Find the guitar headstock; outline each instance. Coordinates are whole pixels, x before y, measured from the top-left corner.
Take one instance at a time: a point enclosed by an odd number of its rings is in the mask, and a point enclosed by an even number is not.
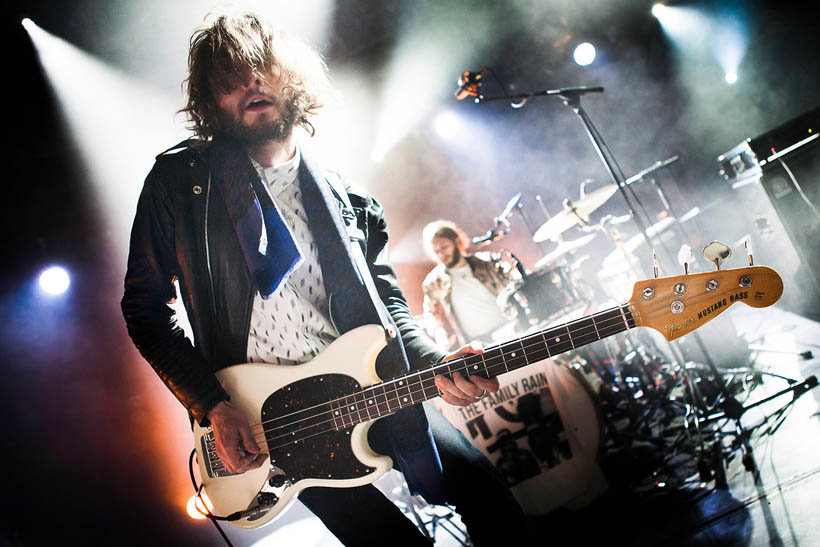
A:
[[[659,331],[670,341],[696,330],[737,302],[758,308],[772,306],[780,297],[783,290],[782,280],[775,270],[762,266],[749,267],[645,280],[636,283],[628,304],[634,317],[636,326],[646,326]]]

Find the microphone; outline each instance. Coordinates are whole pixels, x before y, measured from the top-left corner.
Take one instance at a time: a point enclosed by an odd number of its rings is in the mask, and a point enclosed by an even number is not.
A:
[[[483,76],[482,72],[478,72],[464,71],[458,80],[458,88],[454,93],[457,100],[462,100],[469,96],[478,96],[481,85],[481,80]]]
[[[472,244],[475,246],[484,246],[495,240],[498,236],[494,230],[490,230],[482,237],[476,237],[472,238]]]
[[[509,230],[509,222],[505,219],[497,218],[495,219],[496,225],[483,236],[472,238],[472,244],[475,246],[483,247],[498,239],[502,238]]]

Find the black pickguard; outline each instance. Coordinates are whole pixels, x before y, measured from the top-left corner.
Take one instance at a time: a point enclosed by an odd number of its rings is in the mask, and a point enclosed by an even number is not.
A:
[[[335,480],[357,478],[374,472],[375,468],[364,465],[353,454],[351,442],[352,426],[336,429],[328,426],[325,431],[294,442],[272,442],[269,427],[265,427],[272,464],[283,470],[287,478],[291,483],[310,478]],[[294,414],[360,390],[359,382],[349,376],[338,374],[327,374],[301,379],[272,393],[262,406],[262,420],[264,424],[273,419]],[[301,427],[293,425],[292,430],[296,431]]]

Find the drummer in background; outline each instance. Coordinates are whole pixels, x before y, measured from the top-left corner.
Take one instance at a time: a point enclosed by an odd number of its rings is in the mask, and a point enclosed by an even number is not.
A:
[[[428,254],[437,264],[423,281],[424,311],[431,316],[444,332],[444,336],[434,336],[439,344],[449,347],[459,347],[471,341],[489,342],[493,332],[506,325],[509,321],[497,304],[497,297],[507,284],[518,278],[518,272],[502,260],[499,253],[481,252],[468,255],[469,239],[452,221],[438,220],[427,225],[423,231],[424,246]]]

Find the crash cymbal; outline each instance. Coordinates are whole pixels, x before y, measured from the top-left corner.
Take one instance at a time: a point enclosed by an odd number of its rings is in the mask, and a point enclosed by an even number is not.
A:
[[[533,238],[533,242],[542,242],[548,240],[556,241],[559,235],[568,229],[578,224],[585,224],[589,222],[589,215],[605,203],[617,190],[617,185],[610,184],[585,195],[583,199],[575,201],[565,200],[563,209],[538,228]]]
[[[597,234],[593,233],[571,241],[563,241],[552,251],[540,259],[535,264],[535,269],[538,269],[551,263],[568,254],[573,252],[589,243]]]

